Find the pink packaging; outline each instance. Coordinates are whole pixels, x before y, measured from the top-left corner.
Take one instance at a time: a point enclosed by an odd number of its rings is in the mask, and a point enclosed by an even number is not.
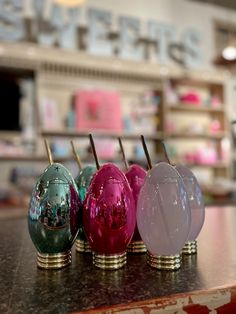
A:
[[[221,132],[221,124],[219,120],[216,119],[212,121],[211,122],[209,126],[209,129],[212,134],[217,134],[220,130]]]
[[[217,108],[221,107],[221,102],[219,97],[215,96],[213,96],[211,100],[212,107],[216,107]]]
[[[189,92],[185,94],[180,97],[180,100],[184,103],[189,103],[195,105],[199,105],[201,104],[201,100],[199,95],[195,92]]]
[[[122,125],[121,109],[120,98],[118,93],[114,91],[90,90],[80,90],[76,95],[76,102],[75,106],[76,116],[76,128],[79,130],[89,130],[94,129],[107,130],[122,131],[123,126]]]
[[[217,154],[214,148],[212,147],[204,147],[206,148],[202,148],[197,151],[195,157],[196,163],[201,164],[213,165],[214,164],[217,162],[218,158],[217,159]]]
[[[116,153],[116,146],[114,142],[114,140],[110,139],[96,139],[96,151],[99,158],[99,159],[103,159],[107,160],[112,159],[115,157]]]
[[[197,153],[193,152],[187,152],[184,154],[184,158],[187,163],[194,164],[196,161],[195,154]]]

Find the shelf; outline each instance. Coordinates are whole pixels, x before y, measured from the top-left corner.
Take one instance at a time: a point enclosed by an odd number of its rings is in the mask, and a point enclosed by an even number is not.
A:
[[[10,156],[6,155],[6,156],[1,155],[0,157],[0,161],[4,161],[9,162],[7,161],[16,162],[48,162],[47,156],[45,154],[45,156],[27,155]],[[54,161],[67,161],[72,159],[72,156],[71,158],[67,157],[69,158],[54,158]]]
[[[6,156],[1,155],[0,157],[0,161],[11,162],[43,162],[48,163],[48,159],[45,152],[45,156],[30,155]],[[75,161],[74,157],[72,156],[68,156],[66,157],[53,157],[54,162],[62,162]],[[89,161],[91,160],[82,160],[84,162]]]
[[[92,130],[83,131],[67,128],[62,125],[53,130],[45,129],[39,130],[44,125],[39,110],[40,98],[53,99],[58,104],[59,112],[59,121],[66,121],[67,114],[71,104],[72,97],[77,89],[98,88],[119,91],[123,111],[126,114],[131,114],[133,104],[142,101],[141,97],[148,91],[154,91],[155,95],[160,97],[160,102],[154,109],[158,112],[153,113],[153,107],[147,112],[144,106],[139,109],[148,117],[154,114],[156,119],[150,117],[152,125],[159,131],[144,135],[151,152],[156,157],[152,159],[154,164],[158,159],[156,154],[162,153],[160,141],[164,139],[169,140],[173,139],[173,144],[177,146],[177,152],[181,157],[181,147],[185,145],[184,140],[186,140],[186,146],[195,141],[214,141],[217,151],[220,151],[220,142],[228,133],[228,125],[225,118],[226,108],[224,93],[225,78],[222,71],[215,71],[206,73],[201,70],[188,70],[173,66],[166,68],[168,74],[165,78],[161,73],[162,67],[145,61],[140,62],[125,60],[120,60],[115,57],[99,57],[90,55],[84,52],[71,52],[56,48],[46,48],[30,43],[3,43],[3,53],[0,58],[0,66],[17,70],[24,68],[33,70],[35,74],[35,92],[38,96],[36,112],[37,113],[36,126],[37,133],[36,146],[41,148],[43,136],[52,142],[58,138],[67,142],[71,139],[84,140],[85,144],[89,145],[88,133],[93,133],[95,140],[102,139],[110,139],[118,145],[117,136],[122,137],[127,147],[127,154],[134,155],[135,143],[141,145],[140,137],[141,133],[138,128],[134,129],[130,133],[126,131]],[[165,79],[174,79],[173,88],[177,87],[176,92],[180,94],[183,92],[177,88],[182,84],[185,90],[192,90],[191,86],[202,89],[200,96],[207,94],[208,99],[215,94],[222,103],[219,108],[206,106],[202,101],[201,106],[185,103],[179,98],[177,103],[173,106],[166,101],[165,88]],[[218,119],[224,131],[217,134],[192,134],[186,131],[169,134],[164,129],[167,124],[171,114],[176,119],[176,123],[180,122],[179,129],[188,127],[188,122],[195,119],[194,123],[198,123],[202,117],[204,121],[202,125],[209,125],[210,120]],[[24,156],[0,156],[0,162],[15,162],[15,164],[22,162],[28,163],[32,162],[32,166],[40,162],[44,165],[48,165],[46,153],[43,149],[36,152],[41,155],[27,155],[23,150]],[[192,167],[211,167],[216,174],[222,172],[231,165],[221,163],[214,165],[188,165]],[[75,159],[71,156],[59,158],[54,157],[54,161],[65,163]],[[13,134],[0,132],[0,137],[11,138],[12,135],[21,137],[21,133]],[[116,155],[114,158],[108,160],[120,164],[122,158]],[[83,158],[84,163],[93,162],[93,158]],[[132,161],[139,162],[145,162],[145,160],[138,160],[133,156]],[[87,145],[83,152],[86,157]],[[148,132],[148,128],[142,129],[141,130]],[[181,144],[178,149],[178,140]],[[22,142],[20,138],[16,143]],[[101,159],[101,164],[106,161]],[[67,154],[73,154],[69,150]]]
[[[5,162],[41,162],[48,163],[48,159],[46,155],[44,156],[28,155],[22,156],[24,155],[14,156],[2,156],[4,155],[0,156],[0,161]],[[110,158],[106,159],[99,158],[100,163],[102,164],[108,162],[112,162],[117,164],[122,163],[123,163],[122,158],[121,156],[115,156],[114,158]],[[64,163],[67,162],[76,162],[74,158],[74,156],[69,156],[65,157],[53,157],[54,162]],[[134,161],[138,163],[146,163],[146,159],[138,159],[134,157],[135,158],[129,158],[128,161]],[[94,163],[94,159],[89,157],[87,158],[83,158],[80,160],[84,163]],[[153,158],[152,156],[152,160],[155,160],[154,156]]]
[[[4,161],[9,162],[7,161],[18,162],[43,162],[48,163],[48,160],[46,154],[45,156],[27,155],[24,156],[22,155],[18,156],[0,156],[0,161]],[[217,163],[212,165],[210,164],[203,164],[189,163],[183,162],[183,164],[185,164],[190,167],[205,167],[210,168],[208,167],[217,168],[227,168],[228,166],[227,164],[220,162]],[[75,161],[73,156],[69,156],[67,157],[56,157],[54,158],[54,162],[59,162],[63,163],[64,162]],[[112,158],[105,160],[107,159],[100,159],[101,164],[102,163],[107,162],[113,162],[117,163],[122,161],[121,157],[117,156],[117,157]],[[86,159],[82,159],[82,162],[85,163],[87,162],[90,163],[94,162],[92,158],[88,158]],[[136,160],[138,162],[142,162],[146,163],[145,159],[140,160],[140,159],[133,158],[132,160]],[[153,160],[156,159],[152,157]]]
[[[24,155],[26,156],[21,155],[17,156],[0,156],[0,161],[10,162],[43,162],[48,163],[48,159],[45,153],[45,156],[29,155]],[[54,162],[59,162],[63,163],[64,162],[75,161],[74,157],[72,156],[68,156],[66,157],[53,157]],[[86,159],[82,159],[82,162],[91,162],[94,160]]]
[[[179,103],[178,105],[174,106],[168,106],[168,110],[169,109],[173,111],[184,111],[191,112],[208,113],[224,113],[224,110],[223,105],[220,107],[219,108],[207,107],[203,105],[202,106],[198,106],[191,104],[187,104]]]
[[[88,137],[88,134],[92,132],[90,131],[76,131],[72,130],[62,131],[58,130],[52,131],[48,130],[41,130],[41,135],[45,137],[63,137],[67,138],[74,137]],[[122,137],[122,139],[131,140],[140,140],[140,136],[141,134],[118,132],[104,130],[104,131],[100,130],[96,130],[91,133],[96,137],[109,138],[113,138]],[[159,141],[163,139],[163,137],[162,132],[156,132],[156,134],[150,135],[144,135],[145,139],[151,141]]]
[[[204,73],[202,72],[200,77],[194,73],[194,70],[192,69],[191,73],[185,73],[185,75],[181,77],[174,79],[171,80],[175,82],[173,83],[176,85],[180,85],[189,87],[208,88],[208,89],[212,87],[213,85],[215,86],[219,86],[219,84],[222,84],[223,76],[222,74],[216,81],[213,76],[211,78],[206,72]]]
[[[8,139],[17,138],[22,136],[22,132],[20,131],[9,131],[1,130],[0,133],[0,139]]]
[[[226,133],[224,132],[218,132],[217,134],[205,133],[197,134],[191,133],[187,133],[188,131],[184,132],[174,133],[167,134],[167,137],[170,138],[177,138],[192,139],[223,139],[226,135]]]
[[[213,164],[206,164],[190,163],[186,163],[185,161],[185,165],[189,167],[196,167],[211,168],[217,169],[228,168],[228,164],[221,162],[220,162]]]

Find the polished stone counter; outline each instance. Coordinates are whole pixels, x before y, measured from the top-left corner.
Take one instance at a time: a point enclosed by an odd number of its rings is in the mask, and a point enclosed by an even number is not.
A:
[[[213,207],[206,210],[206,220],[198,241],[198,254],[194,256],[184,257],[182,268],[175,272],[161,272],[151,268],[146,263],[146,255],[128,255],[128,263],[125,268],[115,271],[103,271],[95,268],[91,262],[91,254],[79,254],[74,251],[72,265],[60,271],[44,271],[36,268],[36,251],[29,237],[26,219],[6,219],[0,221],[0,313],[65,313],[135,301],[143,300],[196,290],[209,289],[225,285],[236,285],[236,207]]]

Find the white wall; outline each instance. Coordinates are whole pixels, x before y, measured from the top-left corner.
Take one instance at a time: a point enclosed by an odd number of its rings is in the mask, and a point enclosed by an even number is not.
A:
[[[120,15],[128,15],[140,18],[142,25],[142,33],[145,34],[147,32],[146,25],[147,20],[153,19],[159,22],[163,22],[175,26],[180,34],[187,28],[193,28],[199,31],[202,36],[202,43],[201,48],[203,52],[203,61],[201,66],[203,69],[212,68],[212,61],[215,56],[214,29],[213,21],[216,19],[235,22],[236,20],[236,11],[226,9],[216,6],[206,4],[198,3],[194,1],[182,0],[104,0],[87,0],[86,3],[82,9],[81,16],[81,22],[86,25],[86,12],[88,8],[106,9],[113,13],[114,16],[113,23],[114,30],[117,28],[117,17]]]
[[[202,43],[201,45],[203,58],[201,68],[205,69],[212,68],[212,61],[215,56],[214,29],[214,19],[236,22],[236,10],[230,10],[217,6],[186,0],[85,0],[85,4],[81,8],[79,20],[79,24],[85,25],[88,23],[87,12],[89,8],[95,8],[110,11],[113,15],[113,29],[117,30],[118,18],[121,15],[126,15],[136,17],[140,19],[142,26],[142,34],[145,35],[147,31],[147,21],[151,19],[171,25],[175,26],[179,35],[188,28],[193,28],[199,31],[202,36]],[[33,11],[32,6],[33,0],[25,0],[25,11],[26,15],[31,16]],[[57,0],[46,0],[49,8],[52,2]]]

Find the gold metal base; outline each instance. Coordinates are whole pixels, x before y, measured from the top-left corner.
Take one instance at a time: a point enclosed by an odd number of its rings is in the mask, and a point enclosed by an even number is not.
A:
[[[147,262],[150,266],[159,270],[166,270],[171,271],[178,270],[181,266],[181,256],[179,255],[167,256],[153,255],[149,252],[147,252]]]
[[[111,255],[106,255],[93,253],[93,264],[97,267],[101,269],[108,270],[115,270],[121,268],[126,264],[127,258],[126,252],[125,252],[121,254]]]
[[[38,251],[37,258],[37,266],[42,269],[60,269],[65,267],[71,264],[71,251],[67,251],[67,252],[53,254],[51,253],[47,254],[39,253]]]
[[[75,241],[76,247],[76,251],[80,253],[91,253],[91,248],[88,242],[89,241],[85,241],[83,240],[78,239]]]
[[[143,241],[134,241],[132,242],[128,245],[127,252],[132,253],[144,253],[148,250],[147,249]]]
[[[197,252],[197,241],[189,241],[188,243],[187,241],[182,249],[182,254],[190,255],[198,253]]]

